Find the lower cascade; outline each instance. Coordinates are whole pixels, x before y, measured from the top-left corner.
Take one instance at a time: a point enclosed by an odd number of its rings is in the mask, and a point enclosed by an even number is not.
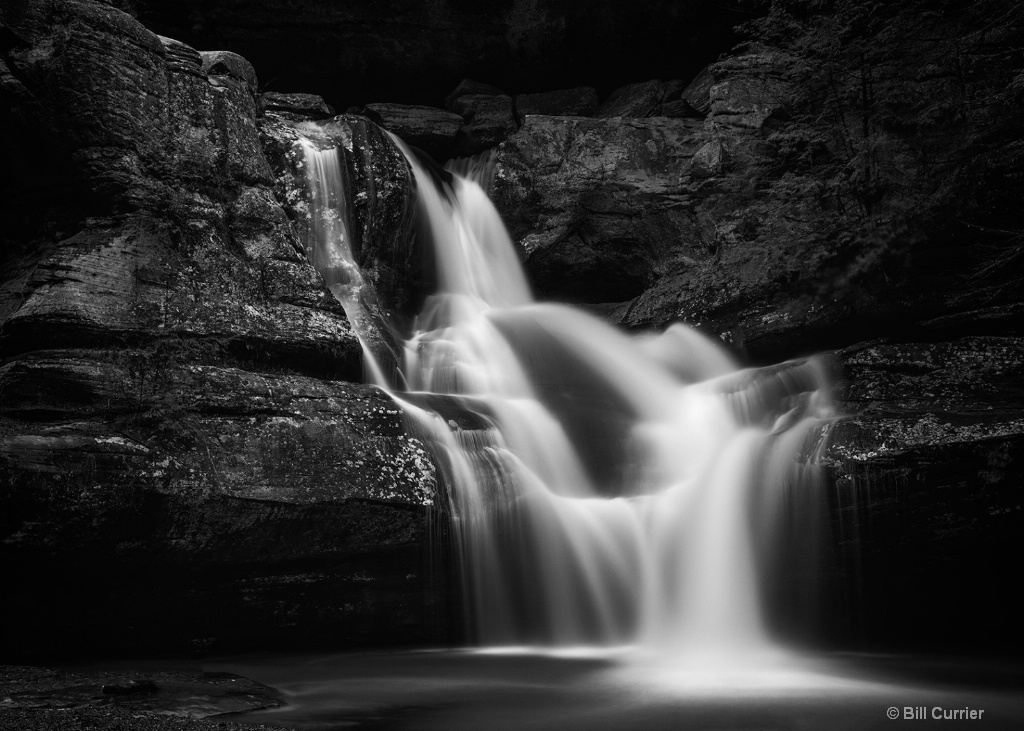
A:
[[[435,175],[397,139],[417,181],[419,215],[433,247],[438,291],[428,296],[401,348],[401,391],[390,385],[368,350],[371,376],[401,404],[433,451],[449,486],[457,553],[462,567],[473,641],[483,646],[632,646],[667,655],[751,653],[771,649],[784,625],[812,622],[814,605],[804,577],[813,573],[827,512],[816,462],[834,417],[828,361],[817,357],[759,369],[741,369],[718,343],[679,323],[658,334],[626,334],[577,308],[534,301],[507,231],[478,180],[494,171],[463,164],[463,174]],[[338,152],[308,125],[301,142],[311,201],[308,254],[346,310],[357,332],[366,318],[360,294],[362,281],[348,245]]]

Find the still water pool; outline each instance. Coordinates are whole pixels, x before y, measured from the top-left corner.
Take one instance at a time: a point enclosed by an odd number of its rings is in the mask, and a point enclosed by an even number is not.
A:
[[[801,655],[780,652],[734,658],[713,656],[669,663],[624,650],[570,649],[556,652],[511,648],[482,651],[456,650],[247,658],[217,663],[212,669],[239,673],[277,689],[289,705],[277,710],[246,714],[237,720],[306,729],[556,729],[727,729],[731,730],[906,729],[1024,729],[1024,672],[1019,663],[871,655]]]

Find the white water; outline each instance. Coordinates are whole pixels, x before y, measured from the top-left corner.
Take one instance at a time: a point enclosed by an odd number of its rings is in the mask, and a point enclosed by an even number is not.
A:
[[[665,656],[731,657],[765,653],[773,647],[765,612],[765,577],[776,576],[787,556],[775,553],[781,535],[800,526],[786,517],[814,504],[816,439],[831,416],[827,370],[819,360],[783,364],[772,369],[740,370],[720,345],[679,324],[659,334],[627,335],[575,308],[533,301],[512,244],[498,214],[478,184],[458,176],[443,191],[406,149],[417,181],[421,211],[435,248],[439,291],[428,298],[404,347],[403,372],[409,393],[393,393],[429,441],[450,486],[455,527],[475,639],[482,645],[634,645]],[[312,227],[311,258],[347,309],[355,305],[361,281],[347,246],[337,151],[303,143],[312,198],[325,206],[312,214],[323,223]],[[416,405],[431,402],[446,417]],[[351,316],[357,328],[361,316],[356,306]]]

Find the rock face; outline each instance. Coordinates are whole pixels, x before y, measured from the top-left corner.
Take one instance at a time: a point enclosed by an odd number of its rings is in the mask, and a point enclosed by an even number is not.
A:
[[[509,95],[465,94],[454,98],[451,109],[462,116],[464,122],[456,149],[456,153],[461,156],[472,155],[495,146],[517,130],[517,126],[513,111],[512,99]]]
[[[314,120],[327,119],[335,114],[333,108],[326,104],[321,97],[311,94],[303,94],[297,93],[291,94],[268,92],[260,96],[259,103],[260,110],[264,112],[275,112],[293,119],[302,120]]]
[[[727,59],[714,66],[717,82],[709,88],[709,116],[703,121],[659,117],[580,120],[560,117],[528,117],[521,130],[499,148],[494,196],[521,250],[539,295],[593,303],[624,327],[660,327],[681,319],[725,340],[756,361],[765,362],[921,327],[938,330],[965,326],[968,311],[987,328],[1010,327],[1015,332],[1020,293],[1010,270],[983,262],[1014,248],[1008,239],[997,242],[955,221],[934,230],[920,219],[919,200],[904,199],[904,181],[878,209],[878,217],[867,218],[857,199],[839,200],[839,191],[823,195],[837,181],[816,176],[836,170],[837,160],[822,164],[822,173],[791,170],[794,140],[808,133],[802,120],[788,121],[797,105],[809,103],[784,75],[785,64],[796,62],[785,53],[768,50]],[[940,183],[932,167],[912,170],[923,190]],[[936,193],[930,204],[937,220],[949,215],[943,194]],[[941,180],[969,179],[980,172],[948,169]],[[1014,158],[1006,146],[1004,156],[993,150],[991,165],[1004,166]],[[963,271],[963,261],[975,261],[976,277]],[[955,146],[958,139],[949,131],[944,139]],[[814,147],[823,161],[832,153]],[[637,110],[649,114],[654,101]]]
[[[348,320],[304,254],[301,221],[289,219],[280,146],[286,115],[260,120],[253,67],[233,52],[203,53],[152,33],[120,10],[89,0],[50,0],[0,9],[5,45],[0,74],[7,186],[29,186],[7,200],[24,202],[5,235],[0,283],[0,514],[0,549],[8,574],[4,644],[13,653],[68,651],[88,646],[109,653],[240,645],[265,632],[268,641],[413,639],[437,634],[421,609],[437,602],[426,572],[428,525],[439,501],[434,468],[422,445],[406,433],[401,414],[381,392],[362,384],[362,351]],[[353,184],[351,209],[361,258],[389,297],[388,278],[409,231],[410,179],[394,173],[400,154],[371,122],[344,121]],[[290,96],[264,99],[264,108],[302,116],[324,112],[323,104]],[[281,592],[298,581],[304,593]]]
[[[1024,341],[1018,337],[973,336],[948,342],[868,343],[847,348],[838,355],[848,384],[843,405],[848,417],[835,425],[828,457],[835,480],[831,495],[838,595],[833,611],[843,615],[852,639],[892,646],[928,647],[943,637],[945,650],[1010,647],[1024,640],[1007,590],[1003,561],[1015,566],[1024,556],[1019,535],[1023,512],[1018,489],[1024,468],[1024,405],[1020,385],[1024,369]]]
[[[540,292],[555,299],[594,303],[623,301],[641,294],[656,276],[663,260],[675,255],[679,242],[695,238],[696,223],[683,207],[682,170],[701,143],[701,123],[687,120],[607,119],[528,116],[522,129],[499,148],[494,197],[514,237],[518,238],[533,282]],[[693,256],[704,255],[702,242],[697,241]]]
[[[656,116],[665,94],[662,82],[658,80],[631,84],[613,91],[607,100],[598,108],[597,117],[643,117]]]
[[[439,160],[444,160],[451,156],[457,134],[462,126],[463,118],[457,114],[426,106],[383,103],[374,103],[366,106],[365,112],[369,118],[381,126],[396,134],[409,144],[421,148]]]

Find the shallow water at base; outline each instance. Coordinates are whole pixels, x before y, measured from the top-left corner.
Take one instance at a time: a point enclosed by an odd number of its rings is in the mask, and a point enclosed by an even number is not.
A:
[[[696,658],[684,663],[650,659],[627,648],[578,648],[554,650],[507,648],[251,658],[217,664],[215,668],[245,675],[277,689],[289,704],[281,710],[248,714],[236,720],[318,730],[362,728],[435,730],[482,729],[654,729],[790,730],[902,728],[1024,729],[1023,669],[1020,664],[879,655],[802,655],[777,651],[739,657]],[[984,711],[977,720],[938,720],[931,718],[935,708]],[[905,708],[924,709],[925,719],[904,718]],[[897,708],[897,719],[886,716],[890,708]]]

